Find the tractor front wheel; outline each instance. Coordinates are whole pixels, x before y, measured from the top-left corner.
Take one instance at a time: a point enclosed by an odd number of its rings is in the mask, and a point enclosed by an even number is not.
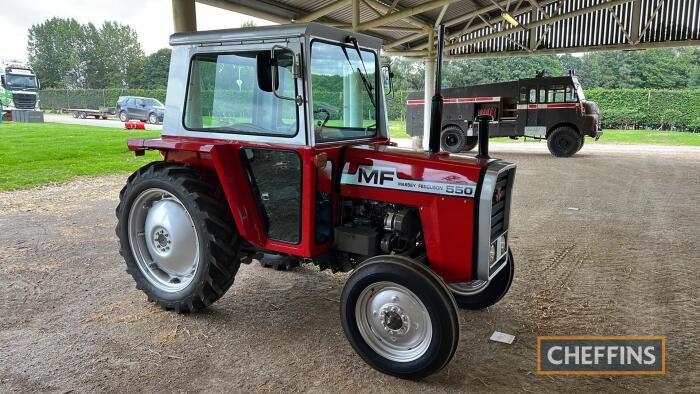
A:
[[[512,283],[514,274],[514,262],[512,252],[509,250],[506,264],[496,276],[489,281],[478,280],[462,283],[452,283],[446,285],[452,293],[459,308],[464,309],[475,310],[484,309],[495,304],[505,296],[509,289]]]
[[[189,312],[202,309],[219,299],[232,284],[240,264],[239,252],[239,239],[234,222],[220,188],[214,183],[206,182],[202,173],[194,168],[181,164],[162,162],[154,162],[140,169],[129,177],[127,184],[120,193],[120,202],[116,210],[118,222],[116,232],[120,242],[120,253],[126,262],[127,272],[134,278],[137,288],[146,293],[149,300],[158,303],[161,307],[179,312]]]
[[[428,267],[408,258],[394,255],[385,255],[371,258],[360,265],[351,276],[344,287],[341,299],[341,320],[345,334],[355,351],[372,367],[387,374],[406,379],[418,379],[439,371],[450,361],[454,354],[458,343],[459,330],[455,303],[449,291],[441,279],[434,274]]]

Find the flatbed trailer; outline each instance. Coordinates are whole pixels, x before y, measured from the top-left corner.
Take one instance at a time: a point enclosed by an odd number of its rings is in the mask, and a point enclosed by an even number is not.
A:
[[[89,117],[93,117],[96,119],[107,119],[116,116],[116,107],[98,107],[98,109],[94,109],[80,108],[75,109],[65,108],[60,111],[72,113],[74,118],[85,119]]]

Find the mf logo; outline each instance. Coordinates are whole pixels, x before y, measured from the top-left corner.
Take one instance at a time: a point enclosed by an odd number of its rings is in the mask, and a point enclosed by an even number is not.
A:
[[[382,185],[386,182],[390,182],[394,180],[395,172],[388,170],[382,170],[374,169],[368,170],[362,167],[359,167],[358,172],[358,183],[370,183],[376,185]]]

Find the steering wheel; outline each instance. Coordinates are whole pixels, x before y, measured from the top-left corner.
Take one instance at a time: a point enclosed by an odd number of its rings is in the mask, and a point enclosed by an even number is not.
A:
[[[320,122],[318,124],[319,127],[324,127],[330,118],[330,112],[324,108],[318,108],[313,111],[314,115],[318,113],[322,113],[325,114],[325,118]]]

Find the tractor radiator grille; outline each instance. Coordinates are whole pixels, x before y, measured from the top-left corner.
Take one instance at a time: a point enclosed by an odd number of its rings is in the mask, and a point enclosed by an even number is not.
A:
[[[492,199],[491,222],[491,240],[494,240],[507,230],[508,201],[509,197],[507,194],[509,191],[508,183],[510,178],[510,174],[512,170],[499,174],[496,183]]]
[[[16,109],[34,109],[36,104],[36,95],[22,94],[13,94],[13,99]]]

